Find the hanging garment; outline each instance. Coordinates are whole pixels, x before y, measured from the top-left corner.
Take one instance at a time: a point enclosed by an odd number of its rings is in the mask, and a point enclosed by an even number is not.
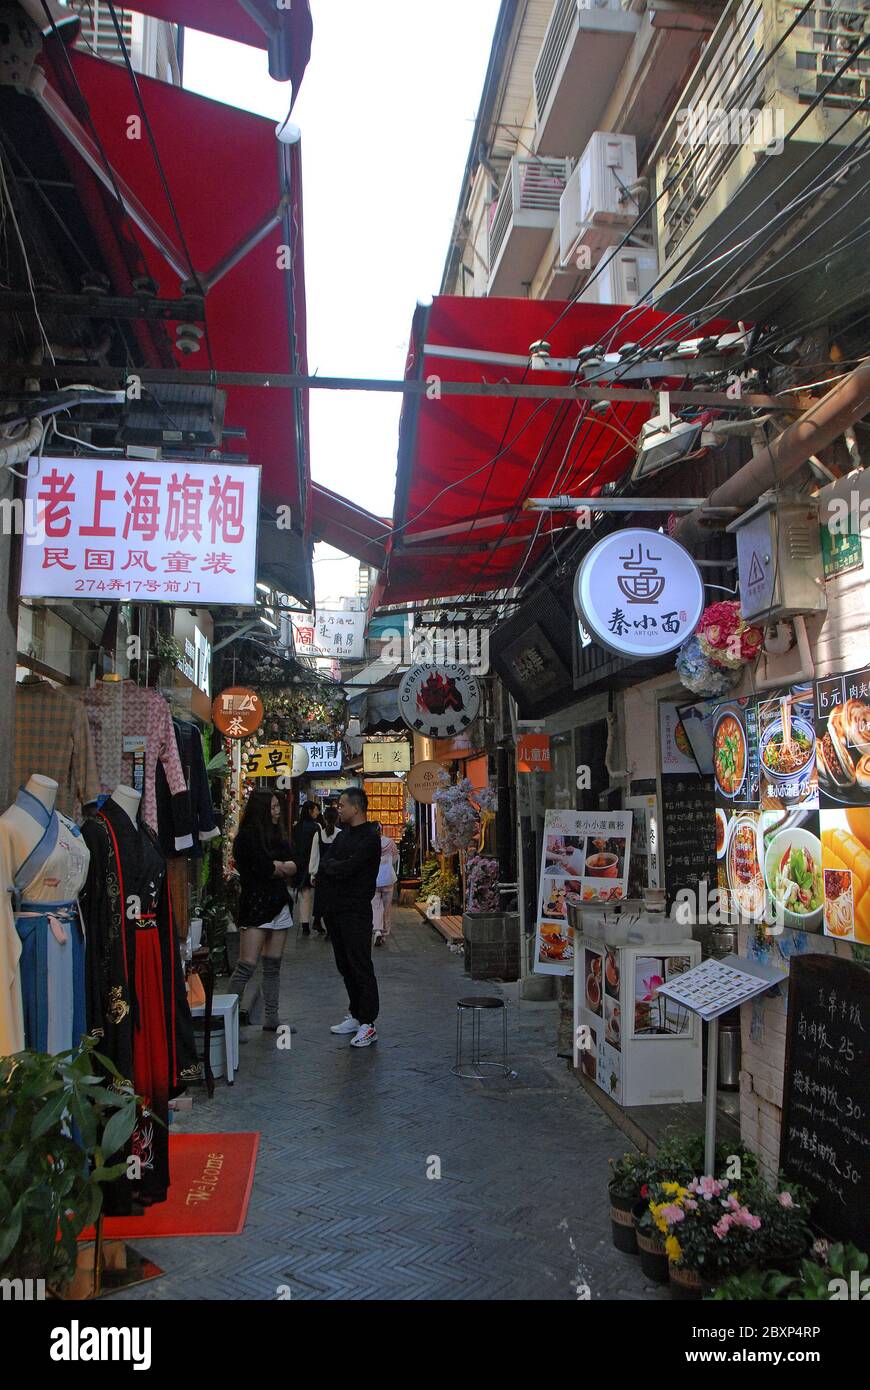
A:
[[[207,775],[201,733],[196,724],[174,717],[172,721],[181,765],[187,788],[190,827],[194,842],[189,857],[202,858],[202,845],[220,835],[216,820]],[[168,859],[177,855],[174,837],[173,802],[163,765],[159,763],[156,770],[157,827],[161,848]]]
[[[20,971],[25,1047],[53,1055],[77,1046],[86,1030],[85,945],[77,898],[88,873],[89,853],[79,828],[56,811],[49,812],[40,800],[22,787],[14,803],[42,827],[42,837],[13,876],[12,896],[15,928],[21,944]]]
[[[90,872],[80,898],[88,956],[88,1021],[90,1030],[100,1035],[99,1050],[106,1054],[145,1102],[127,1151],[141,1160],[141,1177],[138,1182],[123,1178],[106,1190],[106,1210],[114,1214],[128,1214],[134,1199],[145,1206],[165,1200],[169,1183],[168,1134],[168,1100],[183,1090],[186,1080],[200,1074],[173,919],[165,862],[153,832],[144,826],[134,826],[128,815],[110,799],[97,816],[87,822],[82,831],[91,852]]]
[[[175,737],[169,705],[157,691],[137,686],[133,681],[99,682],[82,696],[93,739],[101,790],[107,794],[121,783],[133,787],[142,793],[142,821],[156,831],[158,827],[156,795],[156,770],[159,762],[164,767],[170,790],[175,849],[181,851],[191,846],[189,801]],[[140,768],[130,745],[135,741],[144,744],[144,762]]]
[[[80,819],[84,805],[95,800],[100,789],[91,733],[86,713],[78,701],[42,680],[28,679],[16,684],[15,705],[14,773],[15,785],[24,784],[35,768],[58,783],[55,810],[72,819]]]

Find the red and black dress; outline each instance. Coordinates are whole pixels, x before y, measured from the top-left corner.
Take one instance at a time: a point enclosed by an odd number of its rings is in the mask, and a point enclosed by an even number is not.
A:
[[[146,1206],[166,1200],[170,1178],[168,1152],[168,1100],[185,1088],[185,1078],[198,1073],[193,1027],[185,991],[166,872],[166,861],[150,828],[133,825],[128,815],[110,799],[96,816],[85,823],[82,832],[91,854],[89,873],[80,901],[86,936],[89,1030],[99,1035],[98,1047],[145,1100],[125,1154],[139,1158],[139,1180],[121,1178],[105,1192],[105,1211],[116,1215],[129,1213],[134,1201]],[[119,1163],[125,1155],[107,1156],[107,1163]]]

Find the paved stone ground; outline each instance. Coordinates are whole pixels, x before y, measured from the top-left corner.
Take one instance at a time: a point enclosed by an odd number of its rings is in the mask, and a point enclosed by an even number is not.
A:
[[[280,1285],[288,1286],[293,1299],[484,1300],[577,1299],[577,1284],[588,1284],[592,1299],[641,1299],[667,1296],[642,1276],[637,1259],[612,1249],[606,1197],[607,1159],[624,1151],[627,1142],[554,1056],[555,1006],[511,1006],[508,1031],[514,1080],[463,1081],[453,1076],[456,1000],[464,994],[498,992],[497,987],[468,982],[461,961],[412,910],[396,911],[393,937],[375,956],[381,993],[380,1042],[368,1050],[354,1050],[327,1029],[344,1014],[345,997],[328,942],[291,935],[282,969],[282,1001],[298,1030],[289,1052],[276,1049],[274,1037],[249,1028],[235,1086],[218,1081],[212,1102],[196,1087],[193,1112],[177,1117],[178,1131],[261,1131],[262,1138],[247,1223],[241,1236],[134,1242],[166,1271],[164,1277],[114,1299],[275,1299]],[[441,1159],[441,1180],[426,1178],[431,1155]]]

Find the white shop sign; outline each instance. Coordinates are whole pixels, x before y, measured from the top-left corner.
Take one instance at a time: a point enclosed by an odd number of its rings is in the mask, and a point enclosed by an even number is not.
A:
[[[137,461],[121,459],[51,458],[27,482],[27,513],[36,516],[35,534],[24,537],[21,585],[21,596],[171,603],[189,606],[253,604],[255,595],[260,469],[254,466],[190,461]]]
[[[575,580],[575,605],[579,616],[596,641],[620,657],[652,658],[674,650],[695,630],[704,606],[704,586],[698,567],[683,546],[657,531],[638,528],[615,532],[593,546],[583,560]]]

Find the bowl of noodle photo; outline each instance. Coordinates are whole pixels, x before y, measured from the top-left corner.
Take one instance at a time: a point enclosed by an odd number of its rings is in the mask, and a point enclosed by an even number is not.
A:
[[[820,925],[825,904],[822,874],[822,848],[820,839],[811,832],[799,827],[779,831],[772,838],[765,854],[765,881],[776,911],[782,910],[785,926],[792,929],[817,930]]]

